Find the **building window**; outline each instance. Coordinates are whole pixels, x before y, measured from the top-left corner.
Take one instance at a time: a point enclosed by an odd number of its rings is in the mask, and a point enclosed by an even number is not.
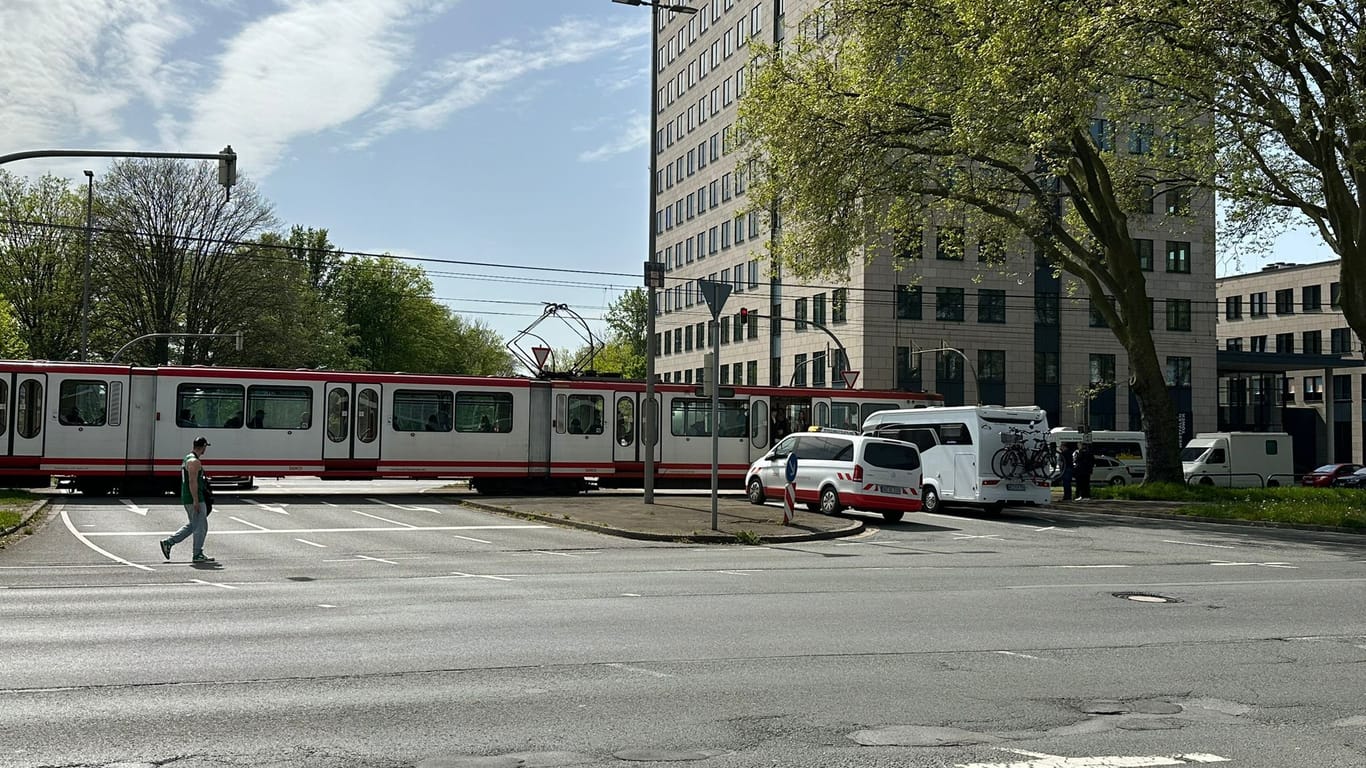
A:
[[[1055,327],[1059,325],[1059,294],[1055,292],[1038,292],[1035,296],[1035,325]]]
[[[1190,257],[1190,243],[1183,241],[1166,241],[1166,271],[1170,273],[1178,273],[1187,274],[1191,272]]]
[[[936,319],[942,321],[951,321],[962,322],[964,318],[964,290],[960,288],[948,288],[942,287],[937,289]]]
[[[1276,335],[1275,348],[1276,353],[1281,354],[1292,354],[1295,350],[1294,333],[1281,333]]]
[[[1113,130],[1110,121],[1100,118],[1093,118],[1090,122],[1090,134],[1093,144],[1101,151],[1114,151],[1114,141]]]
[[[1141,271],[1153,271],[1153,266],[1154,241],[1150,239],[1137,238],[1133,240],[1135,250]]]
[[[1092,299],[1088,302],[1089,318],[1089,327],[1096,328],[1105,328],[1109,327],[1106,319],[1100,310],[1096,301]]]
[[[1259,336],[1253,336],[1249,338],[1249,351],[1256,352],[1267,352],[1267,336],[1263,335]]]
[[[799,332],[806,330],[807,324],[807,298],[800,298],[795,300],[794,324],[795,330]]]
[[[898,390],[918,390],[922,388],[922,377],[919,365],[919,355],[913,353],[909,347],[897,347],[895,354],[895,385]]]
[[[977,375],[980,382],[996,384],[1004,383],[1006,378],[1005,373],[1006,355],[1005,350],[989,350],[983,349],[978,351],[978,366]]]
[[[1249,315],[1252,317],[1264,317],[1267,313],[1267,297],[1266,292],[1250,293],[1249,300]]]
[[[1242,296],[1230,296],[1225,298],[1225,312],[1227,320],[1232,320],[1241,319],[1242,315]]]
[[[1317,355],[1322,354],[1322,336],[1321,331],[1317,330],[1305,331],[1302,336],[1303,353]]]
[[[979,289],[978,293],[979,323],[1006,323],[1006,295],[1004,290],[988,289]]]
[[[820,326],[826,325],[826,297],[823,292],[812,297],[812,318],[813,324]]]
[[[1240,351],[1243,347],[1241,337],[1231,337],[1226,339],[1225,343],[1226,345],[1226,349],[1230,351]]]
[[[1303,377],[1303,398],[1305,402],[1321,402],[1323,399],[1323,376],[1307,376]]]
[[[960,261],[964,260],[964,230],[960,227],[945,227],[937,229],[936,240],[936,259]]]
[[[807,374],[806,372],[807,354],[797,354],[794,358],[793,386],[806,386],[807,382]]]
[[[1350,327],[1332,329],[1330,333],[1330,350],[1332,354],[1350,354],[1352,351],[1352,345],[1353,333]]]
[[[1294,313],[1294,289],[1284,289],[1275,291],[1275,303],[1277,315],[1286,315]]]
[[[1302,287],[1302,294],[1301,307],[1304,312],[1316,312],[1321,311],[1321,285],[1310,285]]]
[[[1191,301],[1187,299],[1167,299],[1167,331],[1191,331]]]
[[[1189,189],[1185,188],[1173,188],[1167,190],[1164,195],[1166,213],[1170,215],[1188,215],[1190,211],[1191,194]]]
[[[960,383],[964,382],[963,359],[957,352],[947,351],[936,352],[936,384],[951,383]]]
[[[1035,380],[1036,385],[1057,385],[1059,381],[1059,355],[1055,352],[1036,352],[1034,356]]]
[[[1192,384],[1192,359],[1188,357],[1167,357],[1167,386],[1189,388]]]
[[[1330,282],[1330,308],[1337,311],[1340,307],[1341,299],[1341,287],[1340,282]]]
[[[1115,354],[1090,354],[1089,359],[1089,386],[1094,387],[1107,385],[1115,383]]]
[[[847,288],[839,288],[832,291],[832,297],[831,301],[832,309],[832,321],[837,324],[847,322]]]
[[[1153,133],[1153,125],[1145,123],[1136,123],[1130,126],[1129,141],[1129,153],[1134,154],[1147,154],[1151,152]]]
[[[819,387],[826,387],[826,356],[824,352],[814,352],[811,357],[811,372],[812,386]]]
[[[898,320],[922,320],[922,301],[923,291],[920,285],[897,285],[896,316]]]
[[[894,237],[893,246],[894,260],[899,261],[914,260],[921,259],[923,252],[923,227],[915,226],[907,229],[897,231]]]

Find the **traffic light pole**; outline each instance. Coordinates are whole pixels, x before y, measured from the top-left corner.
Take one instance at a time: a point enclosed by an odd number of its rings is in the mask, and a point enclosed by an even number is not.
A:
[[[848,361],[847,351],[836,335],[822,323],[810,320],[803,320],[804,323],[815,327],[823,331],[833,341],[839,352],[839,362],[847,365]],[[747,310],[742,310],[742,317],[747,324],[753,318],[764,318],[774,320],[771,316],[761,314]],[[798,322],[796,318],[788,318],[778,317],[778,321]],[[839,371],[842,379],[843,370]],[[834,365],[832,360],[831,365],[833,371]],[[795,379],[796,372],[795,368],[793,374]]]

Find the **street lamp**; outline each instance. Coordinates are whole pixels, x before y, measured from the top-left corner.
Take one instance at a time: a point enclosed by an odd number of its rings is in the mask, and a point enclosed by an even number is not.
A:
[[[651,97],[650,114],[650,131],[647,143],[650,155],[649,171],[648,240],[648,256],[645,266],[647,294],[646,358],[646,384],[643,429],[645,453],[643,491],[645,504],[654,504],[655,447],[658,441],[658,411],[655,400],[656,314],[657,288],[662,286],[663,273],[655,259],[657,247],[656,209],[658,190],[658,153],[657,140],[658,90],[656,82],[659,65],[658,14],[661,10],[694,15],[698,9],[676,3],[641,0],[612,0],[617,3],[634,6],[649,6],[651,10],[651,63],[649,83]]]
[[[80,361],[86,361],[88,349],[90,274],[93,227],[93,189],[94,173],[90,170],[84,170],[84,174],[88,180],[86,211],[85,253],[84,258],[80,354]]]

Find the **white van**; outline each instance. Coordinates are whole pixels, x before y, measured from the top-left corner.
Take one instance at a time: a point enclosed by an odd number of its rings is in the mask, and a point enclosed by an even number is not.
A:
[[[1146,435],[1140,431],[1091,430],[1088,435],[1094,457],[1111,457],[1117,461],[1123,470],[1107,472],[1101,481],[1114,485],[1141,483],[1146,474]],[[1086,434],[1073,428],[1058,427],[1051,429],[1048,440],[1054,446],[1070,443],[1079,448],[1086,439]],[[1102,464],[1098,460],[1096,470],[1102,470]],[[1095,471],[1093,477],[1101,475],[1101,471]]]
[[[769,453],[752,464],[746,475],[747,496],[752,504],[763,504],[769,498],[782,499],[786,482],[786,465],[790,455],[797,456],[796,501],[805,503],[810,510],[832,515],[848,508],[880,513],[887,522],[898,522],[906,513],[921,509],[921,461],[916,446],[900,441],[864,436],[852,432],[814,427],[811,431],[789,435],[776,444]]]
[[[863,425],[864,434],[903,440],[917,444],[923,461],[922,510],[937,513],[944,502],[974,504],[998,511],[1007,504],[1048,504],[1051,500],[1052,447],[1048,444],[1048,414],[1037,406],[1004,407],[998,406],[954,406],[876,412],[868,416]]]
[[[1199,433],[1187,443],[1180,454],[1187,484],[1194,484],[1239,487],[1273,487],[1295,484],[1291,437],[1285,433],[1239,432]]]

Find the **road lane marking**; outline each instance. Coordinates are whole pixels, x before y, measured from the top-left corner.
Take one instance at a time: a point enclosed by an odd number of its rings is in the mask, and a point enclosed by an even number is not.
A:
[[[264,527],[231,515],[229,519],[233,520],[242,524],[263,531],[271,530]]]
[[[1035,528],[1034,531],[1037,532],[1052,530],[1056,529],[1056,526],[1046,526],[1048,527]]]
[[[357,510],[352,510],[354,513],[395,525],[404,526],[410,528],[417,527],[408,524],[393,520],[392,520],[368,513]]]
[[[1024,762],[956,764],[956,768],[1141,768],[1149,766],[1176,766],[1197,763],[1227,762],[1228,758],[1206,753],[1195,753],[1160,756],[1117,756],[1065,757],[1010,748],[999,748],[1003,751],[1037,759]]]
[[[434,531],[475,530],[544,529],[552,527],[548,525],[526,524],[528,525],[483,525],[461,526],[428,526],[376,527],[305,528],[293,529],[247,530],[232,530],[214,531],[214,536],[235,535],[289,534],[331,533]],[[154,535],[163,536],[161,533],[145,531],[112,531],[110,532],[92,532],[81,535],[92,537],[148,536]]]
[[[1095,569],[1118,568],[1128,568],[1133,566],[1122,564],[1095,564],[1091,565],[1054,565],[1042,566],[1045,568],[1075,569]]]
[[[1168,543],[1215,548],[1220,548],[1233,549],[1238,547],[1226,545],[1220,545],[1196,542],[1191,542],[1175,540],[1163,540],[1163,543]]]
[[[607,663],[607,666],[616,668],[631,672],[648,675],[660,678],[670,678],[675,676],[669,673],[665,673],[653,670],[633,666],[622,663]]]
[[[124,499],[120,498],[119,500],[130,511],[145,517],[148,513],[148,509],[143,507],[138,506],[132,501],[128,499]]]
[[[479,574],[474,574],[459,572],[451,572],[450,575],[461,578],[478,578],[502,581],[511,581],[514,579],[499,576]]]
[[[75,537],[92,550],[110,559],[128,566],[147,571],[154,571],[153,568],[138,564],[119,557],[97,546],[87,538],[90,534],[81,533],[72,523],[65,508],[61,509],[61,518],[68,529]],[[154,534],[160,536],[163,534]]]
[[[540,550],[533,550],[533,553],[537,554],[561,556],[573,558],[581,558],[581,555],[569,553]]]
[[[328,548],[324,545],[300,538],[296,538],[295,540],[304,544],[319,548]]]
[[[243,499],[249,503],[269,511],[276,512],[280,514],[288,516],[289,514],[284,508],[285,504],[271,505],[256,501],[252,499]]]
[[[492,544],[491,541],[484,540],[472,537],[457,535],[453,535],[454,538],[485,544]]]
[[[330,604],[318,604],[318,608],[331,609],[338,607]]]
[[[234,590],[238,588],[229,584],[216,583],[198,579],[191,579],[192,582],[204,585],[217,587],[225,589]]]
[[[1034,656],[1027,654],[1001,650],[1003,651],[996,651],[997,654],[1013,656],[1036,660],[1042,660],[1041,657]]]
[[[763,573],[762,569],[748,569],[744,570],[718,570],[717,573],[741,576],[748,576],[754,573]]]
[[[374,498],[368,498],[365,500],[405,511],[425,511],[437,514],[443,514],[437,510],[432,508],[415,506],[401,505]]]
[[[1295,569],[1299,567],[1282,562],[1235,562],[1211,561],[1210,565],[1241,566],[1253,566],[1274,568]]]
[[[987,534],[985,535],[961,535],[953,536],[954,540],[977,539],[998,539],[1000,534]]]
[[[358,559],[380,562],[393,565],[397,565],[397,563],[393,561],[380,558],[363,555],[356,555],[355,557]]]

